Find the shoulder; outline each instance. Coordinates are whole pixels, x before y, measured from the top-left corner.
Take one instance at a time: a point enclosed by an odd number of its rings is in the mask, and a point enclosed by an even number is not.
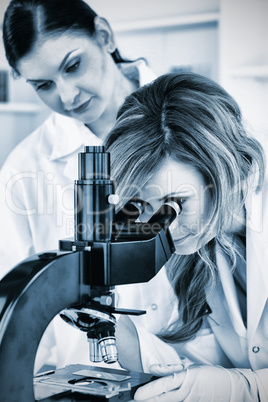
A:
[[[146,63],[142,60],[140,60],[140,61],[137,68],[138,68],[139,74],[139,80],[140,86],[142,86],[148,84],[157,78],[157,76]]]
[[[267,195],[268,191],[268,139],[262,136],[263,137],[253,137],[258,140],[262,147],[264,153],[265,161],[265,162],[264,181],[262,191],[263,189],[263,193]]]
[[[17,145],[10,153],[1,169],[1,179],[2,179],[22,170],[36,168],[42,163],[42,159],[50,157],[54,144],[60,131],[69,126],[69,118],[59,115],[55,113],[51,113],[47,119],[37,128]],[[64,142],[62,146],[64,147]]]
[[[118,66],[122,73],[128,78],[132,80],[137,81],[139,86],[142,86],[147,84],[151,82],[157,77],[156,75],[147,64],[145,60],[143,59],[139,59],[137,60],[132,62],[119,64]]]

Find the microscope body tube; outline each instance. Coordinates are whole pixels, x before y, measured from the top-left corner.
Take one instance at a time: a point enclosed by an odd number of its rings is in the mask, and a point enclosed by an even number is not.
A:
[[[114,195],[114,186],[110,176],[110,154],[104,151],[104,146],[95,147],[85,146],[85,152],[78,154],[78,180],[75,181],[75,241],[106,242],[111,240],[112,236],[112,231],[115,212],[114,211],[114,205],[109,203],[109,196]]]
[[[75,197],[74,201],[75,207],[75,241],[85,241],[94,244],[99,243],[109,243],[112,239],[113,222],[115,216],[114,205],[109,202],[109,197],[113,195],[114,191],[114,187],[113,182],[110,178],[110,154],[106,152],[104,146],[86,146],[83,153],[78,153],[78,180],[75,181],[74,191]],[[117,350],[115,342],[114,331],[112,336],[106,331],[101,335],[96,331],[93,337],[88,335],[90,360],[96,362],[103,360],[108,363],[118,360]],[[69,311],[66,310],[64,314],[68,317]],[[116,323],[110,325],[114,327]]]

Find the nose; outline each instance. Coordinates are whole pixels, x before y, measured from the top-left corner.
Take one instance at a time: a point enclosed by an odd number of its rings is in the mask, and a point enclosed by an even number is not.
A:
[[[80,92],[79,88],[78,88],[73,84],[65,82],[59,82],[58,84],[58,88],[59,96],[63,105],[66,110],[70,109],[75,104],[78,99],[79,94]]]

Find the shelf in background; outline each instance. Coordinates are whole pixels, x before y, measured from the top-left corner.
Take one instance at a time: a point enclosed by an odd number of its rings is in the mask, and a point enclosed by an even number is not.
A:
[[[268,65],[254,65],[250,66],[243,66],[234,68],[230,71],[230,75],[233,77],[242,78],[255,78],[268,79]]]
[[[0,102],[0,113],[39,113],[43,111],[43,109],[40,105],[32,103],[27,103],[21,102],[15,103],[17,102]]]
[[[182,16],[178,16],[166,18],[162,18],[149,20],[128,21],[121,23],[115,23],[112,29],[116,32],[123,32],[143,30],[147,30],[161,28],[180,27],[190,25],[196,25],[210,23],[215,23],[219,22],[220,16],[220,12],[212,12],[208,13],[192,14]]]

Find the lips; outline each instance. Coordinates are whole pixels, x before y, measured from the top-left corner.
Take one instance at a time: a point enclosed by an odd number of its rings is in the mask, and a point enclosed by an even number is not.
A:
[[[187,239],[187,238],[191,236],[191,234],[189,234],[179,239],[174,239],[174,244],[177,245],[183,244]]]
[[[90,98],[90,99],[79,106],[73,109],[68,110],[68,112],[76,113],[79,114],[84,112],[87,108],[92,98]]]

